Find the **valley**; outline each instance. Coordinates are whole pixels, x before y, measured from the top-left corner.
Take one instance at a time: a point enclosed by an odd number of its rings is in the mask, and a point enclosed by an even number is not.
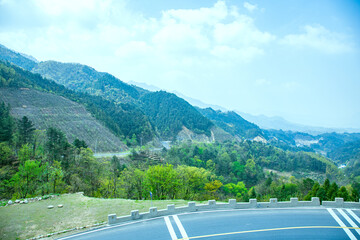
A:
[[[226,201],[231,197],[243,202],[253,198],[263,202],[275,197],[282,201],[288,201],[292,196],[306,201],[316,196],[322,201],[342,197],[346,201],[359,201],[360,185],[360,133],[328,133],[314,134],[263,128],[246,120],[237,111],[225,111],[196,107],[174,94],[164,91],[150,91],[124,82],[108,73],[100,72],[88,66],[76,63],[64,63],[53,61],[38,61],[0,46],[0,197],[3,207],[0,211],[10,212],[18,206],[7,206],[8,200],[25,199],[55,194],[67,199],[67,194],[82,192],[96,202],[102,198],[117,201],[140,201],[157,200],[159,205],[177,199],[204,201],[211,199]],[[31,237],[44,232],[35,231],[20,238]],[[45,227],[45,233],[69,227],[64,225],[55,230]],[[81,204],[82,200],[78,199],[68,205]],[[98,216],[85,223],[99,221]],[[25,224],[23,228],[35,228],[30,224]],[[8,236],[10,230],[5,230],[2,236]],[[339,168],[343,163],[347,167]],[[38,219],[36,224],[44,220]]]

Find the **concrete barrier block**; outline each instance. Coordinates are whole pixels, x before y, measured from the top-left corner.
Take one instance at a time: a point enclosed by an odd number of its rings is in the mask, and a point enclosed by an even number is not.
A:
[[[270,207],[275,207],[279,204],[277,204],[278,202],[277,198],[271,198],[270,201]]]
[[[167,205],[167,209],[169,213],[171,213],[175,212],[175,205],[173,204],[169,205]]]
[[[196,211],[196,203],[194,202],[188,202],[188,208],[190,212],[192,212]]]
[[[210,200],[209,199],[208,204],[210,208],[215,208],[216,206],[216,201],[214,200]]]
[[[252,208],[256,208],[257,206],[257,199],[251,199],[250,198],[249,203],[250,206],[248,207]]]
[[[312,197],[311,200],[311,205],[314,206],[320,206],[320,199],[317,197]]]
[[[229,199],[229,202],[228,203],[230,208],[235,208],[236,206],[236,199]]]
[[[149,209],[149,213],[150,217],[156,217],[157,215],[157,207],[152,207],[150,208]]]
[[[131,214],[131,219],[133,220],[141,218],[140,217],[139,210],[132,210],[130,216]]]
[[[344,203],[344,199],[342,198],[335,198],[335,203],[336,207],[341,208],[343,207]]]
[[[108,217],[108,223],[109,225],[117,223],[116,222],[116,217],[117,219],[116,214],[109,214]]]
[[[300,205],[299,204],[298,198],[291,198],[290,200],[290,204],[292,207],[296,207]]]

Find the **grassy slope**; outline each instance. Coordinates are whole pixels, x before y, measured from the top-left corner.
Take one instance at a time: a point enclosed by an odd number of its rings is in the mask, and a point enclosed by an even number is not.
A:
[[[21,118],[26,115],[35,125],[39,129],[46,129],[49,127],[55,127],[63,131],[71,144],[75,139],[76,137],[84,141],[94,150],[97,139],[97,152],[116,152],[126,150],[126,147],[120,140],[101,124],[81,105],[59,96],[52,94],[37,91],[30,89],[8,89],[0,88],[0,100],[10,104],[12,109],[11,112],[16,118]]]
[[[107,222],[107,214],[116,213],[118,216],[129,215],[131,210],[137,209],[141,212],[147,212],[152,203],[148,200],[141,201],[137,200],[115,199],[105,199],[91,198],[78,194],[67,194],[51,199],[27,204],[15,205],[4,207],[0,207],[0,239],[15,239],[17,238],[24,239],[72,228],[77,227],[81,227],[101,222]],[[163,200],[161,201],[153,201],[153,206],[159,209],[166,209],[168,204],[174,204],[177,206],[186,206],[188,201],[182,200]],[[55,205],[54,209],[47,209],[47,205]],[[56,208],[58,204],[63,204],[64,208]],[[59,237],[59,234],[54,237]]]

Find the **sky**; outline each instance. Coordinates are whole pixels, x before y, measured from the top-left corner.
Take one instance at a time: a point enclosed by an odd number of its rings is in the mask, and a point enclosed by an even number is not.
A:
[[[347,0],[314,0],[310,1],[282,0],[264,1],[216,0],[184,0],[180,1],[150,0],[109,0],[0,0],[0,43],[13,50],[31,55],[40,61],[53,60],[64,62],[75,62],[88,65],[99,71],[108,72],[126,82],[134,81],[151,85],[170,91],[176,91],[209,104],[219,105],[230,110],[237,110],[255,115],[280,116],[292,122],[314,126],[346,128],[360,128],[360,2]]]

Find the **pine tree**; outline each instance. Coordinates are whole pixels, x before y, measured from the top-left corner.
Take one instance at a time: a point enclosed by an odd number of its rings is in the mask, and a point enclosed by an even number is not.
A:
[[[12,137],[14,129],[14,119],[11,117],[10,112],[10,106],[6,106],[4,102],[3,101],[0,105],[0,142],[8,141],[8,142],[12,140]]]
[[[21,146],[28,143],[31,143],[33,139],[34,132],[35,130],[34,125],[31,120],[30,120],[25,116],[23,116],[23,117],[18,123],[19,142],[18,144]]]

